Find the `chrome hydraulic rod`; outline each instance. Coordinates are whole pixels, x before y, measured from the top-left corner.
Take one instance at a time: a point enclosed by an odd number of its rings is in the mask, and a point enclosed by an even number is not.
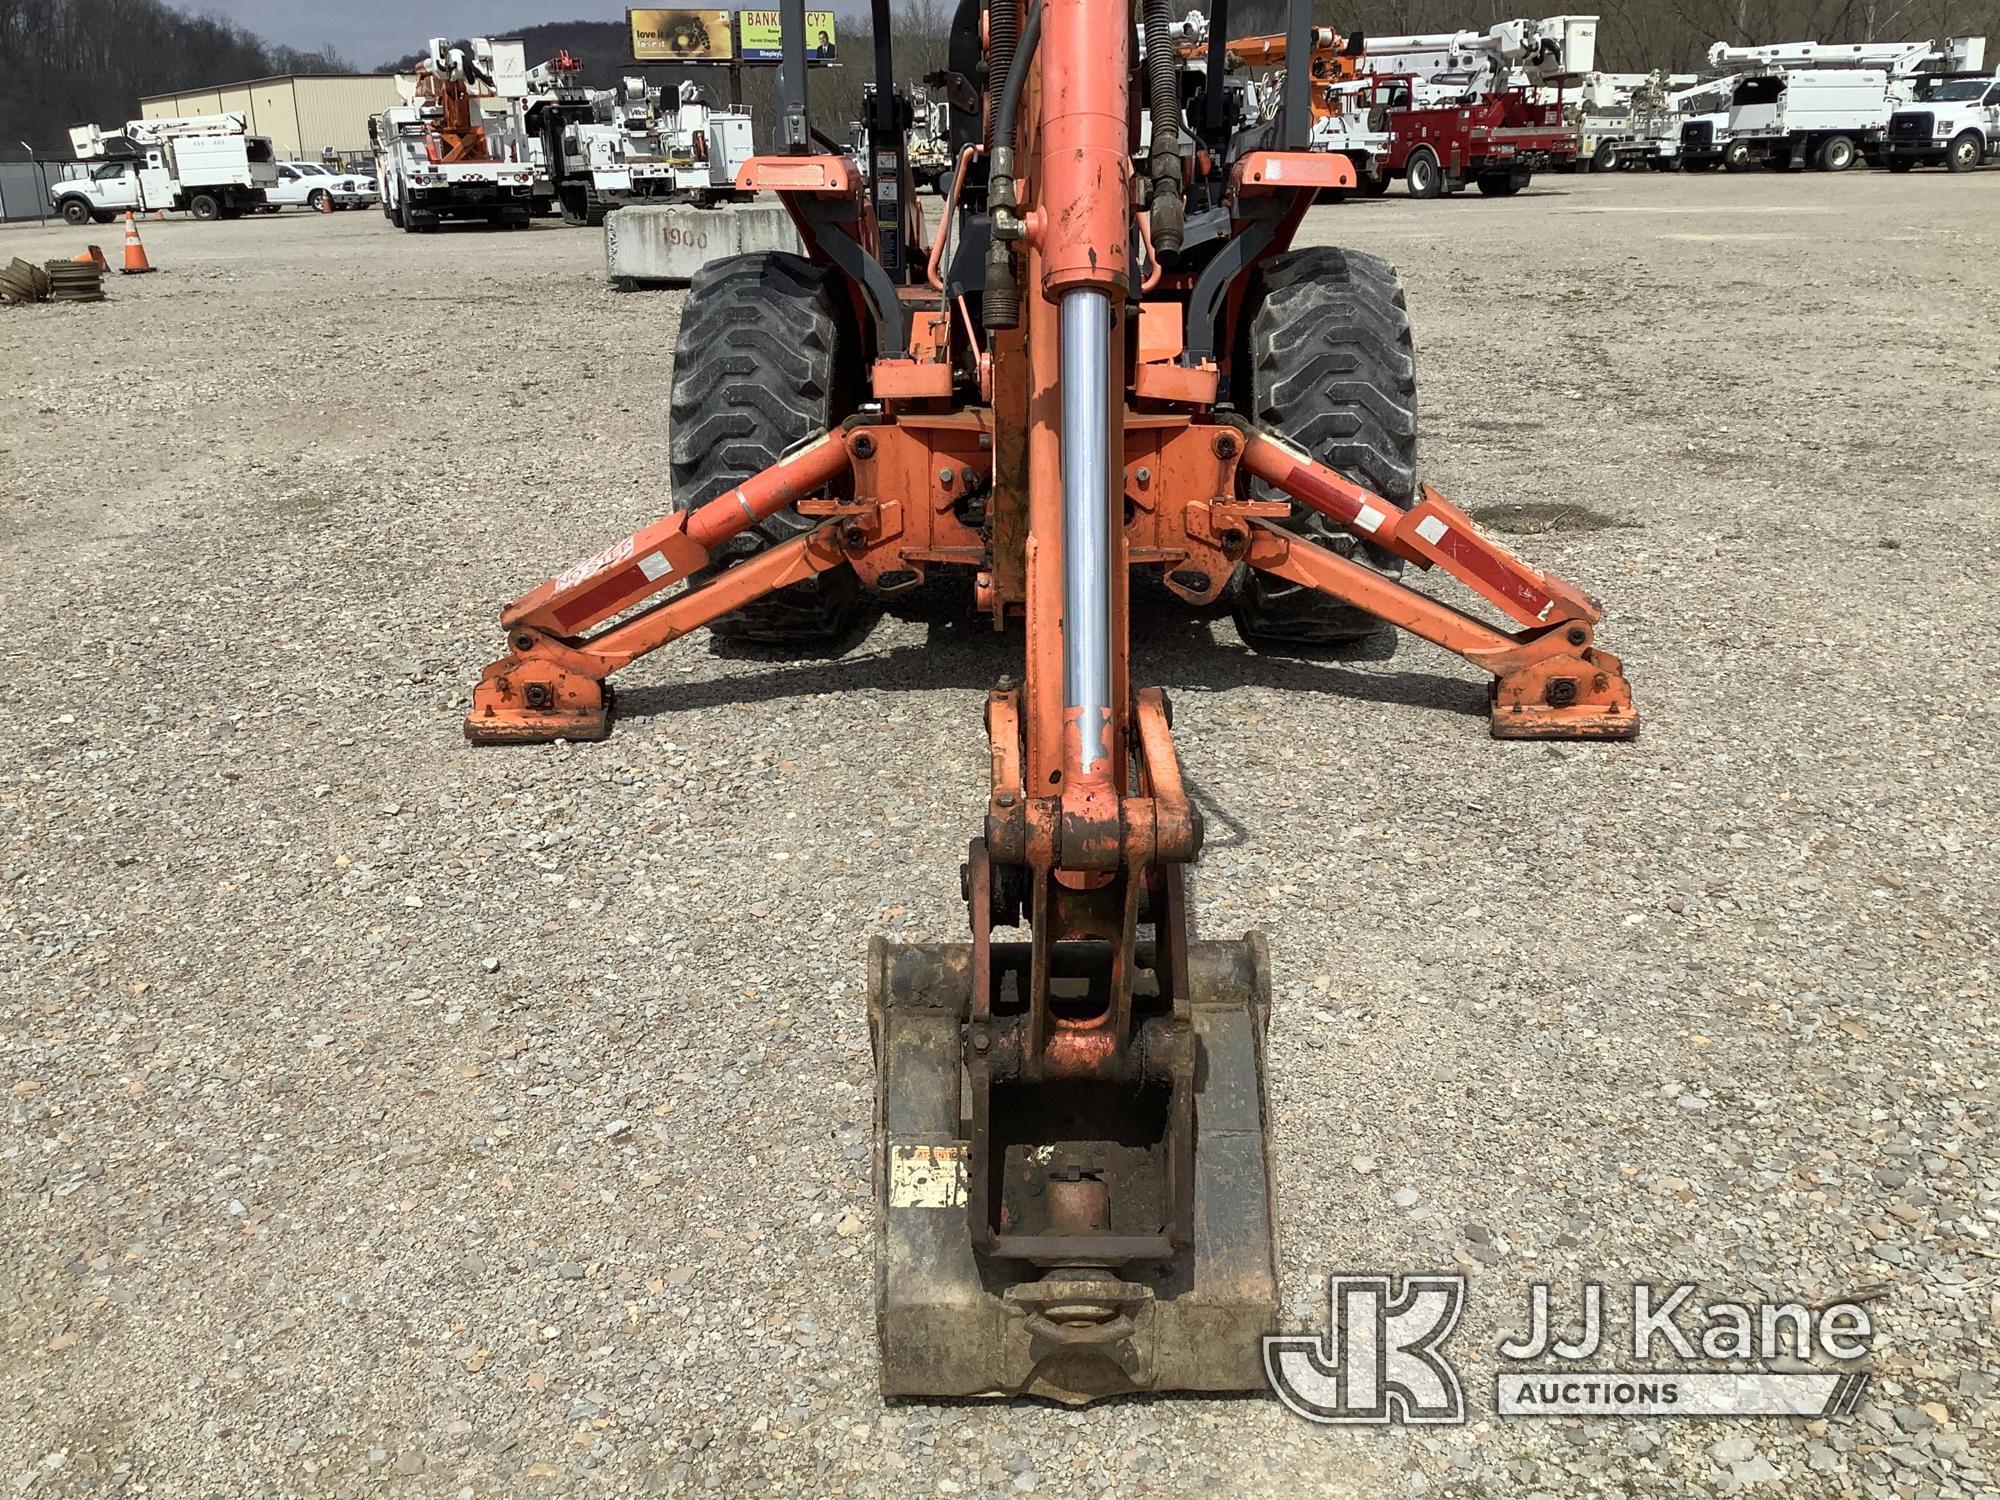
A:
[[[1059,306],[1062,410],[1061,453],[1063,533],[1063,655],[1066,719],[1077,727],[1079,773],[1092,776],[1109,753],[1111,616],[1108,362],[1111,305],[1105,292],[1081,287],[1063,294]]]

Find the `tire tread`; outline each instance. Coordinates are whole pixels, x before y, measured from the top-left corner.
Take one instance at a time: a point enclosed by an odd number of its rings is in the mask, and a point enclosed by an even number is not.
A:
[[[839,326],[827,273],[799,255],[764,251],[725,258],[704,266],[690,282],[675,351],[670,411],[669,450],[673,510],[695,509],[767,467],[794,445],[834,424]],[[805,644],[832,639],[847,631],[859,600],[858,579],[843,567],[763,598],[710,627],[720,636],[777,644]],[[809,531],[818,523],[788,508],[722,546],[715,561],[724,567]]]

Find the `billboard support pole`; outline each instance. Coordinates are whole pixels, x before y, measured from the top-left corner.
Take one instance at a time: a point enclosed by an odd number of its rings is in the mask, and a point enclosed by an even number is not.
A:
[[[781,59],[777,80],[779,127],[779,144],[783,150],[803,154],[811,151],[807,106],[807,57],[804,0],[780,0]]]

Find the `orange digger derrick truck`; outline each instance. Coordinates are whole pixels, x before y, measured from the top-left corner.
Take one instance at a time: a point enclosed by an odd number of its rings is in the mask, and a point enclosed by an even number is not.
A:
[[[878,1325],[884,1391],[933,1396],[1032,1394],[1071,1402],[1148,1389],[1259,1389],[1279,1306],[1263,1052],[1270,983],[1263,940],[1194,941],[1186,891],[1204,831],[1176,758],[1167,695],[1132,680],[1126,640],[1130,573],[1143,568],[1191,607],[1230,601],[1252,641],[1333,629],[1365,614],[1439,644],[1491,676],[1491,731],[1500,738],[1629,738],[1639,725],[1618,658],[1597,647],[1598,607],[1577,589],[1515,556],[1414,475],[1414,372],[1404,299],[1392,268],[1371,255],[1291,244],[1316,193],[1355,185],[1348,161],[1309,151],[1308,70],[1297,68],[1278,114],[1241,129],[1224,90],[1183,93],[1172,46],[1139,54],[1134,22],[1167,39],[1166,0],[999,0],[959,0],[951,56],[955,167],[943,233],[889,274],[854,160],[818,150],[808,121],[802,0],[786,0],[775,153],[748,162],[738,186],[780,195],[807,251],[725,259],[692,283],[677,349],[672,411],[673,509],[505,607],[506,653],[478,681],[465,730],[477,743],[598,739],[610,730],[612,674],[704,625],[783,638],[842,629],[859,593],[896,596],[941,567],[970,569],[978,608],[1021,635],[1020,673],[986,698],[990,796],[962,867],[970,941],[870,947],[868,1008],[878,1074],[875,1153]],[[1480,615],[1407,588],[1376,560],[1449,574],[1488,608]],[[1307,5],[1292,0],[1291,53],[1306,55]],[[875,0],[878,49],[892,31],[887,0]],[[1150,111],[1149,151],[1137,159],[1140,110]]]

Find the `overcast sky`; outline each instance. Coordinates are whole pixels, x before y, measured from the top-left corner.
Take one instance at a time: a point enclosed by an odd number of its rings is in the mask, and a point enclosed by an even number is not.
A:
[[[599,0],[427,0],[416,6],[405,0],[218,0],[173,0],[177,7],[190,13],[221,15],[272,42],[309,50],[328,44],[357,68],[368,69],[419,50],[430,36],[446,35],[456,40],[473,34],[504,35],[510,29],[559,20],[622,20],[627,6]]]

